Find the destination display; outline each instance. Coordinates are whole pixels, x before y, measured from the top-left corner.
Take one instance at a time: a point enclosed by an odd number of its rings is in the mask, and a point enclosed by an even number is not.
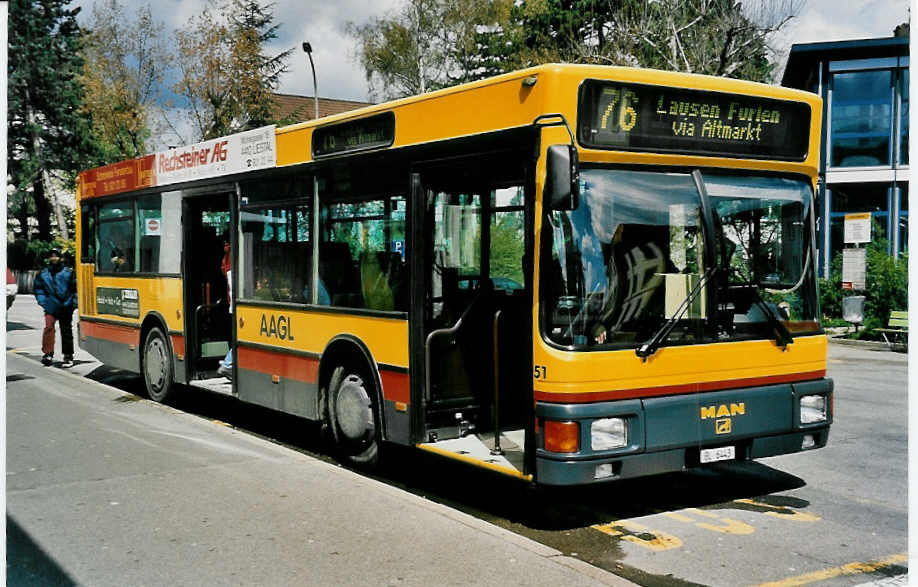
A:
[[[312,152],[314,157],[320,157],[389,146],[394,142],[395,121],[393,113],[389,112],[365,118],[317,128],[313,133],[312,140]]]
[[[583,146],[603,149],[681,153],[746,158],[792,160],[799,161],[805,159],[808,149],[811,110],[807,103],[710,91],[647,85],[589,80],[581,86],[578,117],[578,140]]]

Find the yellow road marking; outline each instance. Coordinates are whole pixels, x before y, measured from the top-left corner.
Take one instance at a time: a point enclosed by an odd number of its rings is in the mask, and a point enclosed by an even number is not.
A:
[[[672,512],[664,514],[668,517],[677,521],[694,525],[701,528],[721,533],[737,535],[746,535],[754,533],[755,529],[749,524],[728,518],[724,518],[712,513],[695,508],[689,508],[684,511],[692,514],[706,518],[717,520],[719,524],[700,522],[689,516],[680,513]]]
[[[866,562],[855,562],[837,567],[826,569],[780,580],[761,584],[755,587],[793,587],[826,580],[843,575],[852,575],[872,573],[887,567],[907,562],[908,558],[907,553],[901,553],[878,561]]]
[[[680,522],[687,523],[695,523],[695,520],[692,518],[676,512],[668,512],[664,514],[665,516]]]
[[[606,524],[598,524],[590,527],[611,536],[619,537],[623,540],[657,552],[678,548],[684,545],[680,539],[672,535],[657,531],[653,531],[638,523],[630,521],[619,521]]]
[[[767,515],[781,519],[785,519],[800,522],[813,522],[820,521],[821,517],[808,513],[799,511],[783,506],[775,506],[755,501],[751,499],[738,499],[734,502],[752,505],[769,511],[763,512]]]

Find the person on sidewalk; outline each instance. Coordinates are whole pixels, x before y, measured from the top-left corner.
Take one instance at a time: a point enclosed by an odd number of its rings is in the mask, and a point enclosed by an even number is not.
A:
[[[59,323],[63,356],[62,368],[69,368],[73,366],[73,353],[72,314],[77,305],[76,281],[73,270],[63,265],[60,250],[52,249],[47,257],[48,265],[36,276],[33,287],[36,300],[45,312],[45,325],[42,338],[42,364],[48,366],[52,364],[55,344],[55,322]]]

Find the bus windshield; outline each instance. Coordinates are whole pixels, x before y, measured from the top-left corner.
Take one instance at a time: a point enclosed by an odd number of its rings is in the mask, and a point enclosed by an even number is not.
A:
[[[551,235],[551,255],[543,255],[543,329],[548,340],[568,348],[634,347],[650,339],[669,320],[678,323],[667,336],[667,344],[686,344],[745,338],[768,338],[774,330],[767,325],[777,317],[793,332],[817,330],[815,280],[810,261],[810,186],[803,180],[761,176],[700,174],[712,219],[705,223],[702,195],[692,174],[591,168],[582,170],[579,204],[574,210],[550,212],[546,235]],[[705,226],[713,226],[713,234],[706,234]],[[704,284],[690,296],[702,280]]]

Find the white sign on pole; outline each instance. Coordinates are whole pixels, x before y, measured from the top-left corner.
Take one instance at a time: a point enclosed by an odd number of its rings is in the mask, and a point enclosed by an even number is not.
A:
[[[843,256],[842,279],[842,289],[855,290],[862,290],[866,289],[866,249],[861,248],[855,249],[843,249]]]
[[[264,127],[157,153],[155,164],[155,185],[164,185],[272,167],[276,166],[276,152],[275,125]]]
[[[867,243],[871,241],[871,212],[862,213],[846,214],[844,224],[844,242],[847,244],[852,244]]]

